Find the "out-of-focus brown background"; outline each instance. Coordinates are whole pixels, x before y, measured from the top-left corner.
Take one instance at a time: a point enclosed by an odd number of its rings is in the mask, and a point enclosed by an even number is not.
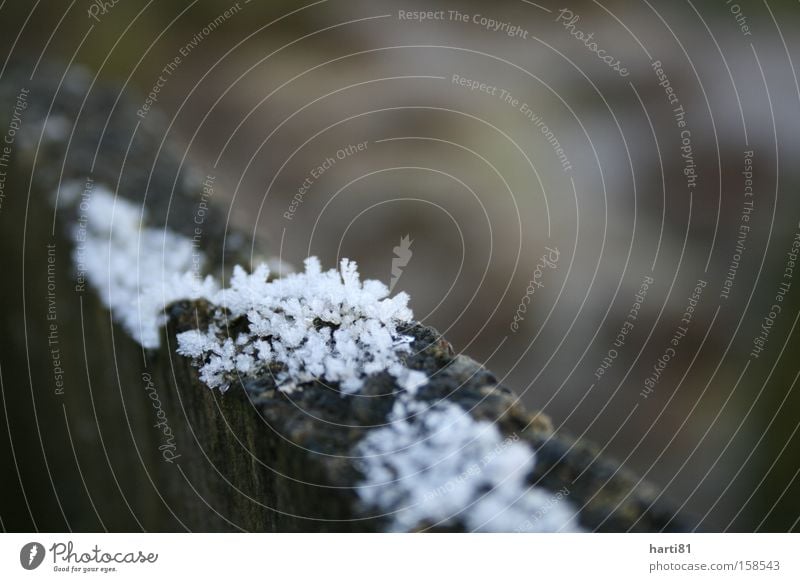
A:
[[[800,304],[800,281],[794,280],[759,358],[749,356],[783,277],[800,214],[797,159],[800,154],[800,91],[794,65],[800,61],[798,4],[791,2],[569,2],[404,2],[332,0],[313,3],[141,2],[123,0],[90,18],[91,2],[6,3],[0,10],[0,54],[18,53],[80,66],[143,103],[162,75],[156,108],[142,120],[178,142],[204,173],[217,177],[216,201],[230,209],[230,223],[253,232],[268,251],[297,266],[310,253],[332,267],[341,256],[357,260],[363,276],[390,282],[395,249],[407,235],[412,253],[393,290],[409,292],[416,317],[442,331],[456,348],[485,363],[532,408],[544,410],[561,430],[596,441],[608,455],[659,486],[705,530],[796,530],[798,517],[797,342],[793,333]],[[687,332],[652,392],[644,398],[645,383],[673,338],[699,279],[707,283]],[[721,297],[741,231],[746,151],[753,151],[753,213],[729,297]],[[613,345],[646,277],[654,279],[624,346]],[[628,70],[623,77],[571,33],[593,33],[593,42]],[[444,11],[444,19],[417,22],[399,14],[420,10]],[[671,105],[653,64],[658,61],[679,101]],[[694,188],[687,183],[686,133],[697,177]],[[482,17],[518,28],[512,35],[484,27]],[[547,248],[558,250],[558,263],[536,270]],[[454,75],[498,89],[472,90],[454,81]],[[511,325],[529,288],[531,301],[516,329]],[[595,373],[613,348],[617,356],[600,377]],[[674,107],[685,110],[686,127],[677,127]],[[164,66],[183,53],[180,64],[165,77]]]

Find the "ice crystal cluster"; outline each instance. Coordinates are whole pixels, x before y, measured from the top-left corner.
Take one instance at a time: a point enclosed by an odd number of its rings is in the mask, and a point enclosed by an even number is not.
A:
[[[165,306],[179,299],[195,299],[213,294],[217,288],[211,277],[201,280],[192,269],[194,264],[203,262],[193,249],[191,240],[164,228],[159,229],[142,227],[143,216],[136,205],[120,197],[116,197],[104,187],[97,186],[81,205],[81,217],[73,232],[75,243],[73,254],[79,277],[85,276],[97,291],[103,301],[126,330],[146,348],[157,348],[160,342],[160,329],[166,321]]]
[[[527,484],[528,477],[535,465],[535,454],[527,444],[510,437],[504,438],[493,423],[475,420],[455,403],[441,402],[431,405],[401,395],[396,401],[387,426],[369,432],[357,447],[364,479],[357,490],[365,504],[388,515],[394,531],[408,531],[423,525],[447,526],[460,522],[468,531],[529,532],[579,532],[575,508],[561,496]]]
[[[312,256],[305,261],[305,271],[268,282],[269,268],[263,264],[249,274],[237,265],[228,288],[217,293],[209,300],[218,308],[208,330],[191,330],[178,335],[178,353],[192,358],[200,368],[201,379],[210,387],[225,390],[236,379],[273,373],[280,388],[290,390],[297,384],[317,379],[338,384],[344,393],[358,392],[367,376],[385,371],[395,376],[402,387],[411,392],[427,381],[425,374],[407,369],[402,362],[402,355],[409,352],[411,338],[398,332],[399,325],[413,321],[407,295],[402,293],[390,298],[388,289],[383,283],[373,280],[361,281],[355,263],[343,259],[339,270],[323,271],[318,260]],[[247,321],[246,330],[233,334],[231,323],[243,318]]]
[[[415,399],[416,391],[429,380],[425,374],[405,367],[411,339],[399,330],[413,319],[405,292],[391,297],[388,287],[379,281],[360,279],[355,263],[343,259],[339,269],[323,271],[315,256],[305,260],[305,271],[269,281],[270,269],[263,264],[250,273],[237,265],[228,287],[223,289],[210,277],[201,280],[197,274],[204,258],[189,239],[168,230],[143,227],[145,217],[138,207],[100,186],[82,194],[79,219],[74,231],[74,257],[79,279],[85,277],[127,331],[145,347],[158,348],[167,305],[180,299],[206,299],[212,307],[207,327],[178,334],[178,352],[192,359],[206,385],[223,391],[238,380],[272,374],[280,390],[291,391],[295,386],[315,379],[338,384],[343,393],[357,393],[369,375],[385,372],[394,376],[401,389],[385,426],[369,431],[355,449],[364,478],[357,490],[363,504],[390,516],[392,530],[405,531],[425,525],[460,525],[474,531],[580,531],[571,503],[527,483],[536,461],[533,450],[519,439],[504,438],[494,424],[475,420],[457,405],[446,401],[431,404]],[[77,188],[63,190],[70,203],[77,203]]]
[[[144,217],[136,205],[98,186],[81,206],[83,213],[74,231],[75,245],[74,257],[80,275],[84,274],[124,328],[146,348],[158,348],[161,328],[166,321],[165,306],[180,299],[206,299],[215,309],[208,329],[188,331],[178,335],[178,353],[190,357],[200,369],[201,379],[210,387],[225,391],[235,380],[273,372],[280,388],[288,390],[297,384],[315,379],[338,383],[343,393],[357,392],[368,375],[389,371],[403,388],[411,393],[428,380],[426,374],[404,367],[402,356],[409,352],[411,338],[398,332],[399,325],[413,321],[405,292],[391,297],[385,284],[374,280],[361,281],[354,262],[343,260],[339,270],[323,271],[315,256],[305,261],[305,272],[269,281],[269,266],[261,265],[250,274],[237,265],[228,288],[223,289],[210,277],[201,280],[196,272],[203,259],[189,239],[168,230],[142,227]],[[248,322],[244,330],[233,334],[230,323],[242,319]]]

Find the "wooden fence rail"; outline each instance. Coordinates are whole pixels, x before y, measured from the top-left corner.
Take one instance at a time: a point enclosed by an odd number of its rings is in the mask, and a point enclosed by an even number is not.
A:
[[[428,382],[412,389],[387,371],[369,376],[356,392],[342,390],[336,382],[274,376],[272,368],[246,375],[223,393],[201,381],[196,361],[178,354],[181,333],[207,327],[219,311],[205,299],[171,301],[156,346],[142,347],[107,299],[101,282],[81,261],[98,262],[96,246],[83,246],[97,224],[101,192],[116,200],[112,213],[138,208],[145,227],[201,245],[205,273],[226,282],[233,264],[252,266],[263,256],[245,233],[226,232],[224,216],[214,205],[204,208],[204,171],[186,161],[172,140],[163,143],[156,112],[143,123],[134,104],[120,88],[103,86],[85,71],[44,64],[32,81],[27,64],[12,64],[0,82],[0,131],[10,122],[14,136],[4,151],[4,195],[1,206],[3,338],[0,356],[4,417],[2,460],[5,472],[0,516],[6,529],[273,531],[501,530],[506,531],[681,531],[688,527],[654,488],[602,456],[596,446],[554,432],[546,416],[525,411],[515,394],[472,359],[456,353],[433,329],[405,321],[397,331],[410,338],[410,351],[400,358],[405,369],[424,373]],[[111,249],[108,268],[139,269],[140,263]],[[174,249],[164,243],[164,265]],[[202,211],[202,233],[196,232],[198,211]],[[118,237],[106,230],[92,236]]]

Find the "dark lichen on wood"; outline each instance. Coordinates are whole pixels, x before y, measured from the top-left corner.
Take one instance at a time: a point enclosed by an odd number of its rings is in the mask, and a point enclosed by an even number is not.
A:
[[[232,410],[221,404],[232,400],[237,420],[249,416],[249,425],[261,427],[247,433],[272,444],[249,442],[246,447],[233,433],[228,435],[223,446],[218,440],[220,432],[232,431],[233,425],[215,425],[214,448],[222,456],[249,456],[255,449],[265,456],[229,476],[250,485],[267,483],[280,492],[282,514],[272,517],[286,530],[381,531],[385,523],[362,506],[353,490],[360,479],[357,460],[352,457],[354,447],[368,431],[384,425],[400,389],[388,373],[369,378],[359,395],[342,394],[336,387],[318,381],[305,384],[288,394],[277,389],[274,379],[267,375],[255,382],[244,382],[221,394],[207,388],[199,379],[196,368],[179,358],[176,385],[191,386],[182,397],[192,402],[193,415],[202,415],[197,427],[205,427]],[[460,405],[476,419],[494,422],[505,436],[516,436],[529,443],[536,453],[537,462],[528,483],[556,492],[568,489],[570,500],[580,508],[580,523],[587,529],[601,531],[682,531],[687,527],[665,503],[656,501],[657,490],[639,481],[635,476],[599,455],[598,447],[554,433],[549,419],[540,413],[527,413],[512,390],[497,383],[496,376],[468,357],[459,354],[433,329],[416,323],[403,330],[414,337],[408,367],[424,371],[433,379],[419,391],[418,399],[433,403],[443,399]],[[174,344],[177,333],[195,328],[208,313],[207,305],[182,302],[172,306],[164,344]],[[262,473],[263,478],[253,480],[252,470]],[[431,529],[459,530],[458,525]],[[190,465],[203,467],[199,459]],[[227,487],[220,483],[222,497]],[[231,447],[226,453],[219,448]]]

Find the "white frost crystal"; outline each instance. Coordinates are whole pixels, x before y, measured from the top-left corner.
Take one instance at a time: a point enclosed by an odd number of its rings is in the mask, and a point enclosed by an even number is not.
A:
[[[316,379],[338,383],[344,393],[357,392],[366,376],[386,371],[394,375],[401,386],[411,393],[427,382],[426,374],[405,368],[400,355],[409,352],[410,338],[399,333],[398,325],[413,321],[405,292],[390,298],[386,285],[376,280],[361,281],[355,263],[343,259],[339,270],[322,271],[318,260],[313,257],[305,261],[305,272],[268,282],[269,266],[261,265],[251,274],[236,265],[229,287],[221,290],[210,276],[201,281],[196,272],[203,260],[189,239],[166,229],[142,228],[143,217],[138,206],[98,186],[81,206],[82,216],[74,231],[76,263],[124,328],[146,348],[158,348],[161,328],[166,321],[165,307],[176,300],[204,298],[217,308],[214,321],[206,331],[193,330],[178,335],[178,353],[193,358],[201,371],[201,379],[211,388],[227,389],[237,378],[266,374],[271,363],[281,366],[275,378],[284,387]],[[229,338],[228,323],[242,317],[248,322],[246,331]]]
[[[262,264],[249,274],[237,265],[228,288],[222,290],[210,276],[201,281],[197,273],[205,258],[188,239],[169,230],[143,227],[140,208],[99,186],[81,195],[79,220],[74,230],[74,258],[80,279],[85,276],[127,331],[145,347],[158,348],[165,307],[176,300],[205,298],[213,308],[207,329],[187,331],[178,335],[178,353],[191,358],[200,369],[200,378],[210,387],[225,391],[234,381],[274,374],[280,390],[288,393],[304,382],[317,380],[337,383],[343,393],[357,393],[368,376],[388,371],[401,389],[385,427],[371,429],[355,449],[364,478],[356,490],[364,504],[391,517],[391,528],[402,532],[424,525],[461,524],[470,531],[581,531],[570,503],[557,494],[527,485],[536,458],[528,443],[502,436],[495,425],[475,420],[457,405],[443,401],[431,405],[415,399],[418,389],[429,381],[425,373],[404,366],[412,339],[398,330],[413,319],[405,292],[389,298],[389,289],[378,280],[361,281],[355,263],[343,259],[339,269],[323,272],[316,257],[306,259],[304,272],[269,281],[270,268]],[[78,204],[79,186],[72,184],[63,189],[62,203]]]
[[[398,326],[412,321],[407,295],[402,293],[390,298],[388,289],[382,282],[371,280],[361,281],[354,262],[343,259],[339,270],[322,271],[318,259],[311,257],[305,261],[305,271],[268,282],[269,268],[262,264],[250,275],[237,265],[229,287],[210,297],[210,302],[219,308],[208,331],[191,330],[178,335],[178,353],[194,359],[200,367],[201,379],[212,388],[226,389],[239,377],[258,376],[270,373],[270,364],[280,364],[275,377],[280,387],[318,379],[338,383],[344,393],[354,393],[361,387],[366,376],[387,371],[410,393],[428,381],[424,373],[407,369],[402,363],[401,355],[409,352],[409,337],[398,332]],[[248,328],[231,339],[227,326],[238,318],[246,318]]]
[[[141,228],[141,210],[132,203],[99,186],[94,189],[89,200],[81,206],[82,218],[74,232],[76,246],[74,252],[75,261],[103,300],[127,331],[145,347],[154,348],[160,344],[160,328],[166,321],[165,306],[179,299],[195,299],[216,293],[216,286],[210,277],[201,281],[193,272],[193,249],[191,240],[167,229]]]
[[[582,532],[577,523],[575,510],[561,493],[554,494],[543,489],[528,486],[527,477],[534,467],[535,455],[529,446],[518,439],[508,437],[504,439],[495,425],[486,421],[476,421],[456,404],[441,402],[429,406],[402,396],[396,401],[387,426],[370,432],[359,444],[357,453],[363,457],[360,464],[365,477],[358,489],[359,497],[369,506],[390,516],[392,530],[409,531],[423,524],[445,526],[460,521],[468,531],[531,532]]]

